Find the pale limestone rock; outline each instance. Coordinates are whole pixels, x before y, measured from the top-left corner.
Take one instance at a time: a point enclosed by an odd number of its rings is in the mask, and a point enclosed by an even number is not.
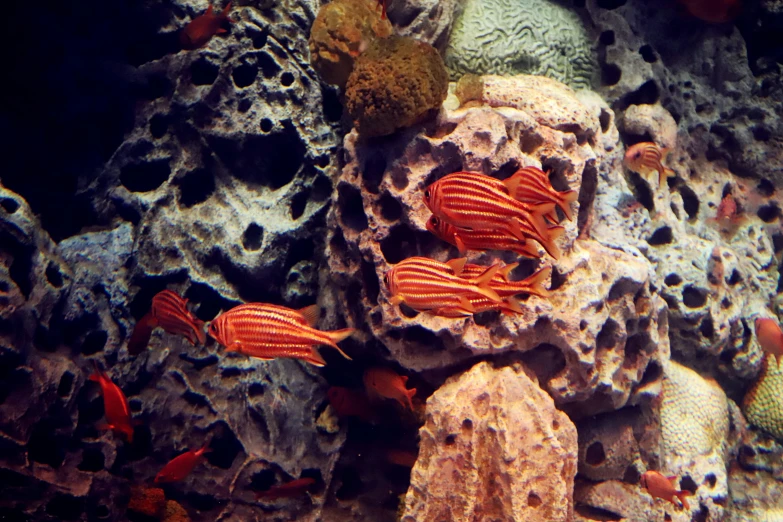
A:
[[[489,363],[480,363],[465,373],[451,378],[427,400],[427,421],[420,431],[421,440],[419,456],[413,469],[402,521],[447,520],[461,522],[489,517],[493,520],[524,520],[528,522],[564,522],[572,520],[574,507],[572,494],[576,467],[577,436],[575,427],[567,416],[556,409],[551,398],[530,379],[522,368],[507,367],[495,370]]]
[[[643,105],[630,105],[623,114],[623,129],[625,133],[637,136],[643,136],[648,135],[655,143],[664,148],[673,149],[677,143],[677,124],[671,114],[659,104],[645,104]]]

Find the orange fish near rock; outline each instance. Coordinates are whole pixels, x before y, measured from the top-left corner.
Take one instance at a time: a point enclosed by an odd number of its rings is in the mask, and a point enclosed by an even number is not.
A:
[[[128,344],[128,350],[131,355],[136,355],[141,352],[147,347],[152,332],[156,327],[160,327],[170,334],[185,336],[192,345],[205,344],[204,322],[196,318],[187,308],[188,300],[170,290],[163,290],[153,297],[150,311],[137,322]]]
[[[364,393],[357,390],[337,386],[333,386],[328,389],[327,396],[329,403],[336,414],[339,418],[356,417],[366,420],[370,420],[374,417],[372,408],[368,399]]]
[[[499,304],[503,300],[489,287],[489,283],[501,266],[497,265],[486,268],[484,273],[472,279],[463,279],[457,275],[464,264],[464,260],[452,260],[448,264],[422,257],[411,257],[400,262],[387,272],[384,277],[384,283],[391,296],[389,300],[393,305],[404,303],[416,310],[425,311],[443,308],[457,307],[468,313],[473,313],[474,309],[470,303],[469,297],[485,297]],[[454,270],[453,266],[458,266],[458,270]]]
[[[164,466],[154,479],[154,483],[168,483],[180,481],[186,478],[199,463],[203,461],[205,453],[210,452],[209,445],[209,440],[203,447],[197,450],[190,450],[174,458]]]
[[[675,497],[680,501],[683,507],[688,511],[689,505],[685,497],[694,495],[689,490],[677,490],[674,484],[677,479],[676,475],[667,477],[656,471],[647,471],[642,475],[640,483],[642,487],[646,489],[651,496],[655,498],[660,498],[670,502],[676,506],[679,505],[674,501]]]
[[[346,358],[351,359],[335,344],[350,336],[355,330],[351,328],[333,331],[320,331],[314,328],[319,316],[319,309],[316,304],[297,311],[283,306],[260,303],[248,303],[233,308],[214,319],[208,329],[210,336],[226,347],[227,351],[234,351],[253,357],[265,360],[270,360],[278,357],[299,359],[317,366],[324,366],[325,362],[314,346],[325,345],[333,347]]]
[[[133,423],[131,419],[131,413],[126,396],[118,386],[112,382],[106,373],[99,370],[96,363],[94,372],[89,376],[88,380],[96,382],[100,385],[102,391],[106,424],[99,426],[100,429],[109,429],[122,436],[130,443],[132,443],[134,434]]]
[[[200,48],[207,44],[214,35],[228,32],[223,26],[232,21],[227,17],[231,7],[230,1],[220,13],[215,13],[211,4],[205,13],[193,19],[180,33],[180,42],[183,49],[191,50]]]
[[[568,220],[572,220],[574,216],[569,205],[577,200],[578,193],[573,190],[562,192],[555,191],[549,180],[549,176],[543,171],[535,167],[526,167],[519,170],[506,181],[510,194],[519,201],[536,205],[550,202],[556,204],[563,212]],[[546,215],[553,223],[557,222],[555,211]]]
[[[709,23],[724,23],[734,19],[739,15],[742,7],[740,0],[680,0],[680,3],[684,5],[688,12],[693,16]]]
[[[659,175],[659,186],[663,186],[667,177],[676,176],[673,170],[663,166],[662,162],[668,154],[669,150],[661,147],[652,142],[642,142],[629,147],[624,157],[624,163],[626,167],[641,174],[647,174],[648,172],[657,171]]]
[[[383,367],[368,368],[363,375],[364,383],[368,393],[372,393],[384,398],[397,400],[403,407],[407,407],[413,412],[412,398],[416,393],[416,389],[406,389],[407,376],[401,376],[391,369]]]
[[[308,477],[303,477],[281,485],[272,486],[267,490],[256,493],[256,499],[273,500],[283,498],[290,498],[298,496],[305,492],[316,482],[315,479]]]
[[[763,351],[770,355],[775,357],[778,364],[780,364],[781,356],[783,356],[783,333],[777,320],[766,318],[756,318],[754,325],[757,340]]]

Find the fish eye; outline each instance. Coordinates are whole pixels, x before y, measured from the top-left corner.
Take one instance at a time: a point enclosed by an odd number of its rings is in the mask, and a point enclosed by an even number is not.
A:
[[[429,200],[431,197],[431,193],[430,189],[426,189],[424,193],[425,199]]]
[[[431,221],[432,225],[437,226],[438,226],[439,222],[439,220],[436,216],[432,216],[431,219]]]
[[[641,153],[642,152],[638,151],[634,154],[634,159],[635,157],[637,159],[641,157]]]
[[[383,279],[384,283],[384,284],[388,286],[389,282],[389,278],[388,275],[384,275]]]

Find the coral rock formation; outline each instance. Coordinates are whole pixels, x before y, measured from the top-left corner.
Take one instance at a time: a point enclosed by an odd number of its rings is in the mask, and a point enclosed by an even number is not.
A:
[[[783,365],[779,366],[776,359],[770,356],[765,356],[761,372],[756,381],[746,395],[743,402],[743,410],[749,422],[777,438],[779,441],[783,442]]]
[[[410,37],[393,36],[388,38],[373,41],[355,62],[354,70],[348,80],[345,93],[346,107],[362,137],[385,136],[400,128],[408,127],[422,121],[437,111],[446,96],[448,87],[448,77],[439,53],[430,45]]]
[[[451,378],[427,401],[427,420],[420,432],[421,441],[419,455],[411,475],[411,485],[406,496],[402,522],[426,520],[471,520],[477,517],[490,517],[497,520],[523,520],[531,522],[567,522],[573,518],[573,483],[576,472],[577,435],[575,427],[566,415],[556,409],[551,398],[530,379],[522,368],[493,368],[489,363],[480,363],[463,374]]]

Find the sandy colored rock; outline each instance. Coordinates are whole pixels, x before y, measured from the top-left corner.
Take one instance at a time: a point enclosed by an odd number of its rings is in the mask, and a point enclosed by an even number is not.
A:
[[[743,403],[743,410],[749,422],[783,442],[783,371],[774,357],[765,356],[762,370],[754,384],[745,396]]]
[[[625,133],[640,137],[647,136],[660,146],[672,150],[677,146],[677,124],[671,114],[659,104],[630,105],[623,114],[622,126]]]
[[[522,520],[533,522],[564,522],[572,519],[574,506],[572,494],[576,467],[577,436],[575,427],[567,416],[556,409],[550,397],[531,380],[522,368],[493,368],[489,363],[480,363],[468,371],[451,378],[427,400],[427,421],[420,431],[421,441],[419,455],[411,475],[411,485],[406,496],[403,522],[434,520],[468,521],[484,517],[505,521]]]

